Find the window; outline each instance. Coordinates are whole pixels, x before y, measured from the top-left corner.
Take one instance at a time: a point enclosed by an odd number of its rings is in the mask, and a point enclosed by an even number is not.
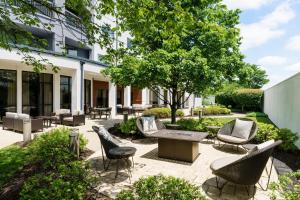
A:
[[[71,83],[72,85],[71,81],[72,81],[71,77],[67,76],[60,76],[60,108],[65,109],[71,109]]]
[[[38,74],[39,73],[23,71],[22,74],[22,112],[25,113],[32,115],[30,116],[50,115],[53,110],[53,75],[51,74],[42,73]]]
[[[1,120],[2,118],[5,114],[5,112],[16,112],[16,104],[17,98],[16,100],[17,93],[17,83],[16,78],[17,80],[17,74],[15,70],[2,70],[1,68],[0,73],[0,89],[1,93],[0,98],[0,116]]]
[[[112,40],[116,39],[115,38],[115,32],[113,31],[112,30],[108,25],[104,25],[106,26],[102,26],[102,31],[106,34],[108,34],[109,38]]]
[[[132,39],[128,38],[127,39],[127,48],[131,48],[132,46]]]

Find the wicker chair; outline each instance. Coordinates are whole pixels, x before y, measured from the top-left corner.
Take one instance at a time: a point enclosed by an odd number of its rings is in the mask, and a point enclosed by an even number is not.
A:
[[[242,145],[247,143],[252,140],[255,136],[257,131],[257,123],[254,121],[250,119],[244,118],[240,118],[240,120],[247,121],[253,121],[253,125],[249,135],[248,139],[236,138],[238,137],[231,136],[236,120],[236,119],[231,121],[223,126],[218,132],[217,135],[217,139],[222,142],[234,145],[237,145],[237,149],[239,145]]]
[[[65,125],[70,126],[74,126],[78,125],[85,124],[85,114],[80,114],[78,115],[74,115],[70,117],[64,117],[62,121],[62,124]]]
[[[106,119],[111,117],[111,113],[112,109],[113,108],[109,107],[107,108],[103,111],[101,111],[100,118],[101,120],[102,115],[105,115]]]
[[[216,160],[212,163],[211,163],[210,167],[212,171],[216,176],[217,183],[217,187],[222,191],[224,185],[228,182],[230,182],[238,185],[249,186],[255,185],[259,180],[267,163],[268,160],[272,153],[274,148],[283,142],[279,140],[259,150],[252,151],[252,152],[242,157],[238,156],[234,156],[223,158]],[[219,186],[218,176],[228,181],[224,183],[220,188]]]
[[[151,137],[147,132],[143,131],[143,128],[142,121],[141,117],[137,117],[136,124],[139,131],[146,137]],[[158,130],[166,129],[165,125],[158,119],[155,119],[155,122]]]

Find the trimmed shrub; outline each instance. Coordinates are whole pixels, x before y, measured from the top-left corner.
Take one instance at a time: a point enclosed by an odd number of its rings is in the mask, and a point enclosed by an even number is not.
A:
[[[176,122],[176,124],[180,125],[181,129],[185,130],[196,131],[201,131],[205,129],[203,128],[202,124],[199,122],[200,121],[192,118],[188,118],[190,119],[181,119]]]
[[[242,108],[242,111],[246,110],[250,110],[257,111],[261,110],[262,99],[263,91],[259,89],[241,89],[237,90],[233,97],[233,99],[236,104]]]
[[[148,109],[143,112],[143,115],[153,115],[158,118],[170,118],[171,116],[171,109],[169,108],[150,108],[152,109]],[[184,115],[183,111],[179,109],[176,112],[176,116],[179,117],[183,117]]]
[[[197,115],[199,111],[200,110],[202,109],[202,114],[205,115],[213,115],[230,114],[231,112],[231,110],[223,106],[219,106],[215,105],[216,106],[210,106],[201,108],[199,107],[198,107],[194,109],[194,115]]]
[[[118,130],[119,128],[120,132],[126,135],[134,135],[138,133],[136,123],[136,118],[131,118],[130,120],[129,118],[127,122],[121,122],[118,126]]]
[[[280,181],[271,183],[270,187],[272,192],[271,191],[270,199],[273,200],[281,199],[288,200],[299,200],[300,198],[300,170],[298,170],[298,171],[290,173],[284,175],[279,177],[279,180]]]
[[[83,199],[85,193],[92,181],[92,179],[89,175],[83,164],[79,161],[75,161],[68,164],[60,165],[57,171],[54,171],[48,174],[37,174],[33,176],[26,180],[22,188],[20,195],[20,200],[31,199]]]
[[[185,180],[169,176],[157,175],[159,176],[150,176],[146,178],[141,178],[133,184],[133,189],[129,190],[124,190],[119,193],[116,198],[118,200],[129,200],[150,199],[154,200],[167,199],[174,199],[183,200],[194,199],[203,200],[206,198],[200,193],[200,188],[191,184]]]
[[[267,114],[260,112],[249,112],[251,113],[247,113],[246,116],[249,117],[266,117],[267,119],[268,115]]]
[[[46,169],[56,169],[60,164],[64,164],[76,160],[76,155],[70,151],[69,144],[69,139],[70,129],[64,128],[55,129],[39,136],[34,139],[29,147],[29,149],[33,162],[38,162],[42,163],[43,167]],[[80,134],[80,150],[82,151],[87,144],[87,140]]]
[[[224,93],[223,93],[216,95],[215,99],[216,103],[223,105],[227,107],[231,107],[235,108],[236,106],[236,104],[233,99],[234,92],[226,92]]]

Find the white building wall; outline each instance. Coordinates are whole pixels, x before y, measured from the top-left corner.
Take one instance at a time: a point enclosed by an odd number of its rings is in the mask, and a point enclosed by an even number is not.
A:
[[[287,128],[295,132],[300,136],[300,95],[300,73],[299,73],[264,91],[264,112],[267,114],[274,124],[280,128]],[[298,141],[296,146],[300,147],[300,141]]]

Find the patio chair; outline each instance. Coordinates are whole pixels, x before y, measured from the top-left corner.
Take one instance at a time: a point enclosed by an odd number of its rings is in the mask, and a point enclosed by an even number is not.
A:
[[[111,117],[111,114],[112,108],[110,107],[106,108],[105,110],[101,111],[100,116],[100,120],[102,116],[103,114],[106,118],[106,119]]]
[[[234,156],[218,159],[211,163],[210,167],[212,171],[212,173],[216,175],[217,186],[220,190],[220,195],[223,188],[228,181],[234,184],[239,185],[245,186],[248,192],[247,186],[254,186],[259,180],[267,163],[268,160],[272,153],[274,148],[283,142],[280,140],[275,142],[273,141],[269,141],[264,144],[263,143],[261,148],[257,148],[253,150],[248,154],[244,156]],[[226,181],[223,186],[219,187],[218,177],[225,179]]]
[[[130,167],[128,163],[128,159],[132,156],[132,163],[134,167],[133,157],[136,151],[135,147],[123,146],[122,143],[113,137],[111,135],[107,130],[103,127],[92,126],[92,129],[96,132],[99,137],[101,145],[103,164],[104,169],[107,170],[109,167],[111,160],[117,160],[116,174],[115,178],[116,178],[118,174],[119,164],[119,160],[124,160],[127,164],[128,168]],[[104,157],[104,154],[109,161],[106,167],[106,161]],[[131,171],[128,169],[129,173]],[[113,151],[116,150],[118,151]]]
[[[152,137],[152,132],[146,131],[144,130],[142,121],[142,117],[137,117],[136,124],[139,131],[146,137]],[[157,118],[155,120],[156,128],[157,126],[157,131],[166,129],[165,125]]]
[[[85,115],[84,113],[80,111],[75,111],[77,112],[74,112],[72,116],[68,117],[64,117],[62,120],[62,124],[64,125],[73,126],[84,124],[85,124]]]
[[[64,117],[68,117],[72,116],[71,111],[70,113],[70,109],[60,109],[55,112],[51,114],[51,118],[52,116],[53,122],[54,120],[57,125],[57,123],[59,124],[63,124],[63,119]]]
[[[242,145],[247,143],[252,140],[255,136],[257,132],[257,123],[254,121],[250,119],[244,118],[240,118],[231,121],[223,126],[224,127],[221,127],[217,134],[217,139],[222,142],[234,145],[236,145],[236,146],[238,150],[239,145]],[[232,133],[237,133],[243,131],[248,132],[244,135],[236,136],[237,135]],[[243,125],[238,127],[237,123],[239,123],[239,122],[243,123],[247,122],[246,127]],[[249,130],[240,130],[244,128],[244,127]],[[236,127],[236,131],[234,130]]]

